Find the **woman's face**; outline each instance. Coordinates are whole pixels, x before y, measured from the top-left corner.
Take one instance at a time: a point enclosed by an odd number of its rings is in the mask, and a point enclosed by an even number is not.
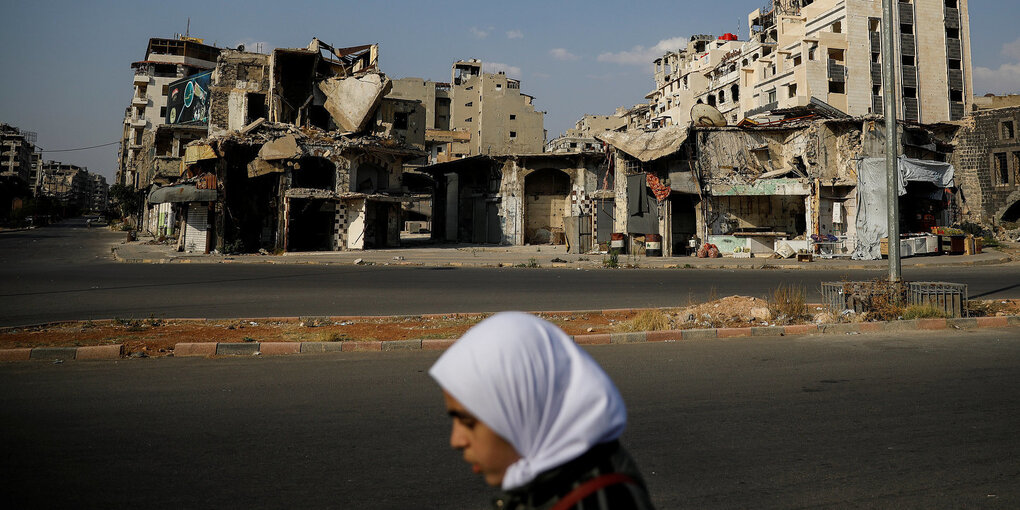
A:
[[[501,485],[506,469],[521,457],[512,445],[463,407],[464,406],[448,393],[444,391],[444,397],[448,413],[452,419],[452,429],[449,444],[455,449],[462,451],[464,460],[471,465],[474,472],[482,474],[487,484],[497,487]]]

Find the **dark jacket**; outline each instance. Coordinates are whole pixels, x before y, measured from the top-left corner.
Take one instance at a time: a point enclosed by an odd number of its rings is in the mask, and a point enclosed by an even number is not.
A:
[[[494,501],[494,507],[503,510],[543,510],[552,508],[560,499],[585,482],[604,474],[619,473],[629,476],[634,482],[611,485],[595,492],[574,506],[575,510],[601,510],[605,509],[622,510],[653,510],[646,487],[634,461],[617,440],[595,446],[578,458],[565,464],[539,474],[533,481],[520,488],[509,491]]]

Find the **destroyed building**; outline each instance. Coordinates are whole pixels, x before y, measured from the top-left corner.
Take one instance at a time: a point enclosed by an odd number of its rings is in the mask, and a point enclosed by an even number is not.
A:
[[[649,124],[685,126],[689,121],[692,105],[702,103],[717,107],[731,125],[745,118],[768,117],[776,110],[800,107],[819,101],[854,117],[883,113],[881,2],[858,0],[775,0],[748,14],[749,39],[739,42],[731,33],[720,37],[693,35],[685,48],[669,51],[654,61],[656,88],[646,97],[652,110]],[[971,109],[973,95],[968,0],[914,0],[895,3],[895,45],[896,101],[902,119],[927,124],[962,119]]]
[[[375,44],[337,49],[314,38],[307,48],[274,49],[270,55],[231,50],[222,51],[209,78],[208,136],[186,144],[178,154],[179,178],[173,185],[155,187],[148,195],[147,209],[158,216],[167,210],[174,218],[167,225],[181,225],[176,232],[179,248],[188,251],[250,252],[321,251],[391,247],[399,245],[401,204],[421,199],[407,192],[402,182],[404,161],[424,156],[424,135],[419,104],[384,99],[391,82],[378,68],[378,48]]]
[[[521,81],[508,77],[504,72],[488,73],[483,71],[483,62],[473,59],[453,63],[450,82],[436,82],[413,78],[396,79],[388,98],[421,102],[425,109],[426,143],[430,155],[428,163],[438,163],[478,155],[501,155],[541,153],[545,142],[544,112],[536,111],[533,97],[521,92]]]
[[[1020,222],[1020,121],[1020,105],[995,109],[982,109],[974,112],[964,119],[954,141],[956,148],[952,158],[960,182],[962,215],[969,221],[986,225],[997,225],[1007,222]],[[989,97],[989,104],[1008,104],[1008,97],[993,103]]]
[[[602,151],[602,144],[594,138],[595,134],[607,131],[615,131],[625,129],[627,125],[626,109],[621,107],[612,115],[595,115],[587,114],[575,123],[574,128],[569,129],[562,135],[548,142],[545,148],[545,152],[553,152],[564,153],[571,152]]]

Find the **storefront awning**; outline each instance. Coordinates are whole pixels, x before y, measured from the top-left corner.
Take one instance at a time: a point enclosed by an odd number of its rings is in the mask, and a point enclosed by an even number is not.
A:
[[[193,184],[184,184],[157,188],[150,193],[147,202],[151,204],[162,203],[206,202],[216,201],[217,193],[215,189],[199,189]]]

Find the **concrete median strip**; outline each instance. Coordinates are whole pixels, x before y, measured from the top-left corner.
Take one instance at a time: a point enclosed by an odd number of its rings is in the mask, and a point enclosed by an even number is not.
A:
[[[574,336],[574,341],[580,345],[602,345],[752,337],[819,334],[826,335],[840,335],[888,332],[961,330],[1016,327],[1020,326],[1020,316],[998,316],[973,318],[900,320],[901,321],[754,327],[587,334]],[[173,357],[252,356],[257,354],[265,356],[346,352],[375,352],[443,350],[453,345],[455,339],[408,339],[389,341],[285,342],[248,342],[242,343],[182,342],[175,345]],[[125,356],[124,344],[75,347],[45,347],[0,349],[0,362],[39,360],[119,360]]]

